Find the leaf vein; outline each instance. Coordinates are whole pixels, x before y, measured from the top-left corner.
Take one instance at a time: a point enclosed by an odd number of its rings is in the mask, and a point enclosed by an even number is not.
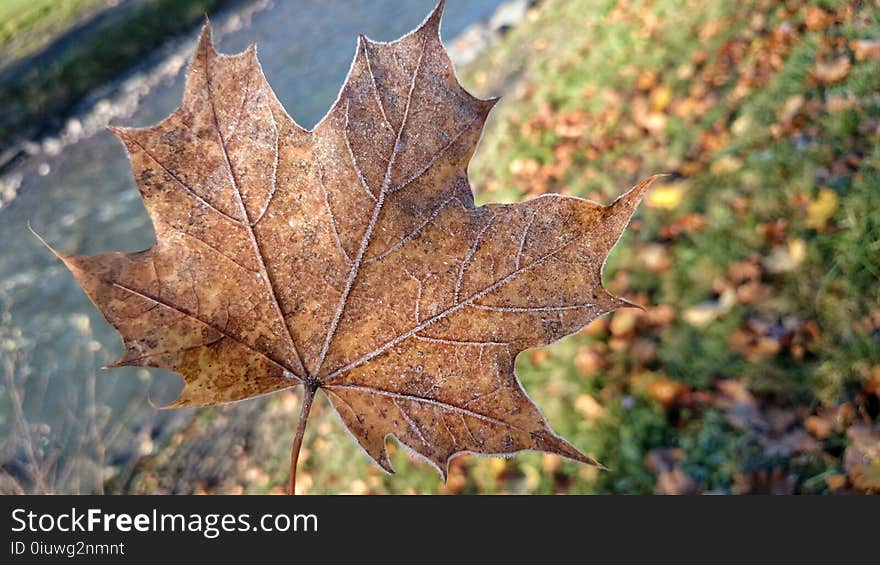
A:
[[[328,389],[346,390],[387,397],[392,399],[392,401],[400,400],[426,404],[435,407],[455,413],[462,417],[467,416],[492,424],[501,426],[524,433],[528,432],[514,425],[494,417],[438,400],[425,398],[414,395],[395,392],[377,388],[372,386],[358,385],[326,385]]]
[[[266,286],[274,309],[285,332],[287,340],[297,364],[304,374],[306,370],[301,357],[293,338],[292,333],[282,312],[275,287],[266,267],[261,247],[254,231],[248,211],[243,199],[237,176],[229,156],[225,141],[219,124],[213,92],[210,70],[209,49],[206,48],[204,53],[205,85],[213,118],[213,124],[234,191],[234,195],[240,211],[260,269],[261,278]],[[274,120],[274,116],[270,113],[275,131],[277,136],[277,125]]]
[[[374,231],[387,194],[396,157],[399,150],[401,135],[406,125],[413,94],[423,59],[427,42],[424,40],[418,61],[412,77],[402,121],[393,147],[388,162],[383,183],[371,217],[347,280],[345,288],[341,296],[329,328],[317,362],[314,374],[319,375],[331,343],[336,333],[340,321],[345,311],[349,297],[360,268],[363,263],[363,258]]]
[[[194,199],[201,204],[217,213],[228,220],[237,224],[242,224],[241,220],[230,215],[224,212],[194,191],[192,188],[185,183],[174,173],[169,169],[157,158],[141,143],[137,140],[124,134],[120,134],[126,139],[138,146],[147,156],[157,164]]]
[[[471,303],[469,307],[482,310],[507,313],[551,312],[558,312],[595,307],[595,304],[590,303],[562,306],[547,306],[525,307],[512,307],[487,305]]]
[[[115,282],[111,285],[131,294],[145,299],[179,313],[200,323],[216,331],[222,335],[240,344],[246,348],[261,356],[287,373],[291,374],[298,380],[302,381],[302,377],[289,367],[283,362],[274,358],[268,353],[257,349],[244,341],[212,323],[201,318],[192,312],[185,308],[171,303],[160,298]]]
[[[473,295],[464,301],[452,306],[390,340],[368,353],[338,369],[334,370],[320,381],[326,383],[339,376],[369,361],[417,333],[487,295],[516,278],[521,274],[536,267],[557,254],[574,242],[578,238],[574,237],[568,241],[529,264],[514,271],[503,278]]]

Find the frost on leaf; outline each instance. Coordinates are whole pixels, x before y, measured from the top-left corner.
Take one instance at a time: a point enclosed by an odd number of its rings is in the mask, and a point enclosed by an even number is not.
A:
[[[303,384],[308,396],[322,390],[361,446],[382,468],[391,471],[384,444],[390,434],[435,465],[445,475],[449,459],[463,452],[506,454],[528,449],[554,453],[593,465],[595,461],[555,434],[514,375],[514,358],[524,349],[543,346],[579,330],[593,319],[627,303],[610,295],[601,284],[601,268],[651,181],[642,182],[607,207],[575,197],[550,195],[515,204],[475,207],[466,169],[494,100],[478,100],[461,87],[438,35],[442,3],[416,31],[388,45],[360,38],[348,78],[331,110],[311,132],[303,129],[289,117],[269,87],[252,48],[231,58],[215,52],[207,24],[190,67],[182,106],[158,125],[143,129],[113,128],[129,152],[134,175],[157,234],[157,244],[142,252],[76,256],[58,254],[102,313],[124,338],[124,355],[114,364],[159,367],[182,374],[186,386],[171,408],[231,402]]]

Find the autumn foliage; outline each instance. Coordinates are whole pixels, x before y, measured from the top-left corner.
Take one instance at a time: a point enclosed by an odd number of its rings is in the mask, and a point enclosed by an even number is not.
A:
[[[324,392],[364,451],[386,471],[393,471],[385,449],[389,434],[433,464],[445,479],[450,460],[461,453],[507,454],[523,450],[541,451],[596,465],[595,461],[555,434],[514,376],[514,358],[524,349],[546,345],[579,330],[595,318],[629,303],[608,293],[602,285],[602,266],[653,179],[645,180],[607,206],[570,196],[549,195],[516,204],[475,206],[466,170],[493,101],[475,98],[460,86],[439,36],[441,4],[415,32],[385,45],[361,37],[351,71],[334,106],[311,132],[299,127],[284,111],[264,78],[253,48],[230,58],[216,53],[206,24],[190,69],[182,107],[153,128],[113,130],[129,151],[135,176],[157,233],[157,243],[145,252],[76,256],[58,254],[124,341],[125,353],[115,364],[167,368],[182,374],[187,384],[171,407],[204,406],[240,400],[302,385],[302,409],[293,448],[290,491],[314,394]]]

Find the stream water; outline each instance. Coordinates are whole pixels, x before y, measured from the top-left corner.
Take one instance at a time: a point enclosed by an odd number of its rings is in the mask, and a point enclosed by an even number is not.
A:
[[[99,368],[121,354],[121,342],[60,262],[28,232],[28,224],[61,251],[78,254],[141,250],[151,245],[155,237],[131,174],[124,148],[109,132],[102,131],[70,145],[52,157],[44,154],[25,160],[15,172],[22,178],[17,197],[0,209],[0,304],[7,314],[0,324],[0,481],[0,492],[20,489],[59,492],[100,492],[102,478],[122,473],[137,455],[146,453],[193,413],[189,411],[157,411],[149,403],[164,404],[176,396],[183,382],[170,372],[129,368],[101,372]],[[353,56],[358,32],[377,40],[393,40],[416,26],[431,11],[435,0],[277,0],[264,9],[249,14],[239,29],[216,35],[220,52],[235,53],[256,42],[267,79],[290,114],[303,126],[312,127],[333,102]],[[183,70],[144,93],[130,119],[113,121],[118,125],[144,126],[156,123],[181,103]],[[444,39],[453,38],[471,23],[487,19],[501,2],[497,0],[451,0],[446,7],[442,30]],[[240,16],[242,3],[214,17],[215,29]]]

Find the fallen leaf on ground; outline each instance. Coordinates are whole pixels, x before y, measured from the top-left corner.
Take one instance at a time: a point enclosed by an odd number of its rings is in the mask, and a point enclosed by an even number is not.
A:
[[[669,210],[677,208],[683,200],[684,194],[684,187],[681,183],[669,184],[659,184],[651,191],[646,200],[646,205],[649,207]]]
[[[847,434],[849,444],[844,453],[844,466],[852,483],[858,488],[871,492],[880,492],[880,429],[860,423],[850,427]]]
[[[813,69],[813,75],[821,84],[832,84],[843,80],[849,73],[851,67],[851,63],[849,57],[845,55],[841,55],[829,60],[825,60],[817,61]]]
[[[640,247],[638,251],[638,255],[647,268],[655,272],[665,272],[672,264],[672,259],[670,255],[669,248],[665,245],[658,243],[651,243]]]
[[[788,241],[786,245],[775,245],[769,255],[761,260],[764,267],[769,273],[776,274],[791,272],[797,269],[802,263],[806,257],[807,249],[806,242],[800,238],[793,238]]]
[[[817,6],[811,6],[806,10],[805,17],[805,23],[808,30],[819,30],[823,29],[832,23],[833,19],[832,15],[821,8]]]
[[[615,337],[623,337],[631,334],[634,332],[640,313],[633,309],[618,310],[612,317],[609,328],[611,334]]]
[[[818,195],[808,204],[807,213],[806,225],[811,228],[816,230],[820,230],[824,229],[839,207],[839,199],[835,190],[825,188],[819,191]]]
[[[718,393],[716,404],[725,411],[729,422],[738,429],[743,430],[750,428],[764,429],[768,425],[760,412],[757,401],[745,384],[737,380],[729,379],[718,382],[716,386]]]
[[[648,385],[648,391],[651,397],[655,399],[658,403],[667,408],[675,403],[679,396],[688,389],[681,383],[664,376],[662,376],[650,381]]]
[[[850,45],[854,52],[857,61],[871,60],[873,61],[880,60],[880,40],[857,39],[859,40],[852,40]]]
[[[693,326],[699,328],[707,326],[711,323],[730,311],[730,310],[736,303],[736,292],[732,289],[728,289],[716,300],[706,301],[685,310],[682,314],[684,321]]]
[[[811,435],[820,440],[823,440],[830,436],[833,430],[833,423],[827,418],[815,415],[812,415],[804,420],[804,427]]]
[[[673,239],[682,234],[698,232],[706,226],[706,219],[702,214],[696,213],[690,213],[678,217],[660,231],[660,236],[665,239]]]
[[[699,484],[680,467],[679,463],[684,457],[684,451],[680,449],[657,448],[648,453],[645,458],[645,465],[657,475],[654,493],[662,495],[689,495],[696,494],[699,490]]]
[[[607,366],[607,357],[604,344],[593,344],[579,347],[574,360],[575,365],[578,369],[579,373],[584,376],[591,376],[598,373]]]
[[[742,166],[742,160],[732,155],[725,155],[714,161],[710,166],[710,171],[712,174],[719,175],[731,174],[739,170]]]
[[[586,420],[591,422],[596,420],[603,416],[605,412],[605,410],[593,396],[588,394],[581,394],[576,398],[575,407],[583,416]]]
[[[812,452],[820,448],[818,442],[814,439],[803,429],[796,429],[779,437],[767,436],[761,436],[760,440],[767,456],[772,457],[789,458],[793,455]]]

